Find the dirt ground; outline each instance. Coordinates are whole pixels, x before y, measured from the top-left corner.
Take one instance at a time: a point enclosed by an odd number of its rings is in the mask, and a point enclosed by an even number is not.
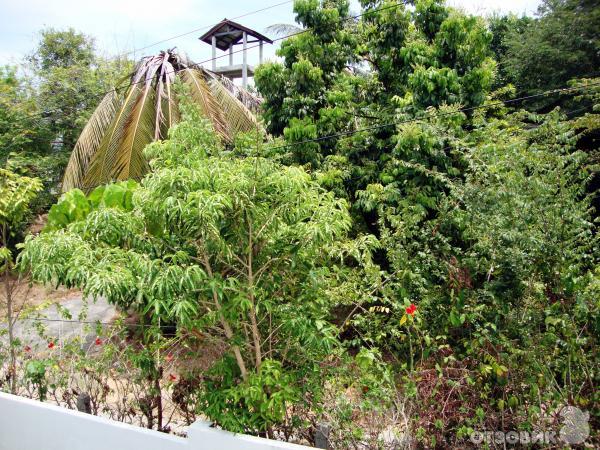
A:
[[[27,278],[18,282],[13,295],[17,312],[22,308],[29,309],[48,303],[63,303],[82,296],[80,290],[76,289],[67,289],[63,287],[56,288],[52,286],[47,286],[31,283]],[[28,228],[27,234],[37,235],[41,232],[47,221],[47,214],[36,216]],[[0,279],[0,320],[6,317],[6,289],[4,279]],[[17,278],[11,277],[10,282],[15,282]]]
[[[63,287],[55,288],[51,286],[46,286],[29,282],[29,280],[21,280],[16,288],[14,292],[14,301],[18,311],[22,308],[29,309],[34,308],[47,303],[53,303],[58,302],[62,304],[76,298],[80,298],[82,294],[80,290],[76,289],[67,289]],[[4,280],[0,280],[0,319],[6,318],[6,297],[4,285]],[[15,282],[14,277],[10,282]]]

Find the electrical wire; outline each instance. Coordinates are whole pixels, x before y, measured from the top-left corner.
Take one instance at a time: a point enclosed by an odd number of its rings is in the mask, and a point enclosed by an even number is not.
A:
[[[354,130],[330,134],[316,138],[299,141],[281,145],[269,148],[272,150],[284,148],[296,145],[300,145],[313,142],[319,142],[328,139],[347,136],[366,131],[370,131],[383,128],[419,121],[427,120],[454,114],[461,112],[468,112],[480,109],[485,109],[531,99],[540,97],[556,93],[562,93],[600,85],[600,82],[588,84],[584,86],[556,89],[545,91],[541,93],[529,95],[512,99],[504,100],[476,106],[465,108],[455,110],[424,117],[407,119],[389,122],[384,124],[379,124]]]
[[[65,319],[55,319],[40,317],[28,317],[26,318],[20,318],[16,321],[36,321],[60,323],[64,323],[90,325],[115,326],[115,322],[92,321]],[[132,327],[146,327],[171,328],[172,326],[129,323],[125,326]],[[564,112],[564,114],[568,116],[589,109],[590,105]],[[384,282],[379,282],[373,291],[380,288],[388,282],[391,279],[389,277],[382,281]],[[358,307],[358,304],[343,323],[342,328],[348,321]],[[531,98],[541,95],[539,94],[523,97],[519,99],[513,99],[509,101],[516,101],[527,98]],[[508,102],[508,101],[503,101],[492,104],[484,105],[489,107],[494,106]],[[445,150],[456,148],[453,146],[448,146],[441,150]],[[357,132],[364,131],[364,129],[354,131]],[[564,91],[564,89],[554,90],[555,91]],[[389,275],[392,277],[397,271]],[[449,114],[454,114],[459,111],[455,111]],[[412,119],[415,120],[423,120],[421,119]],[[400,123],[407,123],[404,121]],[[472,109],[476,109],[480,107],[474,108]]]
[[[588,84],[584,86],[572,87],[549,90],[541,93],[524,96],[512,99],[504,100],[467,108],[463,108],[451,111],[423,117],[418,117],[384,123],[353,130],[331,134],[312,139],[308,139],[296,142],[293,142],[277,146],[268,146],[269,150],[274,150],[292,147],[298,145],[302,145],[307,143],[318,142],[333,138],[339,137],[344,138],[358,133],[410,123],[422,121],[426,121],[449,115],[481,109],[486,109],[544,96],[552,94],[568,92],[580,90],[600,85],[600,82]],[[93,189],[107,183],[102,183],[95,185],[85,186],[85,189]],[[576,110],[566,112],[566,114],[577,112],[588,108],[584,107]]]
[[[29,317],[25,318],[20,318],[16,319],[17,322],[22,321],[38,321],[54,323],[68,323],[73,324],[92,325],[113,326],[117,324],[116,322],[90,321],[81,320],[63,319],[54,319],[42,317]],[[173,326],[163,325],[144,324],[134,323],[127,323],[126,326],[137,327],[151,327],[165,329],[171,329]]]
[[[143,47],[132,50],[117,56],[116,58],[120,58],[128,55],[134,53],[144,50],[166,42],[205,30],[213,27],[216,25],[209,25],[191,30],[187,32],[163,39],[147,45]],[[282,2],[266,7],[242,14],[234,17],[229,20],[236,20],[252,15],[272,9],[286,4],[292,3],[295,0],[287,0]]]
[[[181,71],[186,69],[199,67],[200,65],[220,59],[229,57],[230,53],[227,53],[195,63],[189,65],[182,69],[176,69],[172,71],[164,72],[162,76],[180,72]],[[355,20],[365,15],[398,7],[404,4],[401,3],[395,3],[395,4],[363,12],[363,13],[348,17],[339,21],[342,23],[349,21]],[[135,82],[133,82],[108,90],[90,98],[100,99],[112,92],[118,92],[129,88],[138,84],[147,83],[145,78]],[[312,31],[312,29],[308,28],[271,40],[273,43]],[[42,111],[38,113],[32,114],[26,118],[47,115],[56,112],[65,110],[63,109],[58,109]],[[260,44],[258,44],[230,52],[231,54],[235,54],[260,47]],[[72,110],[76,112],[76,108],[68,108]]]

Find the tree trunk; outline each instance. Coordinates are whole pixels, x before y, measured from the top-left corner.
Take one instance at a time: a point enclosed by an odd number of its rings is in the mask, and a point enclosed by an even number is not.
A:
[[[156,397],[157,413],[157,430],[163,432],[163,414],[162,395],[160,383],[160,374],[162,374],[162,370],[161,370],[155,380]]]
[[[261,341],[260,334],[256,317],[256,311],[254,291],[253,253],[253,232],[252,221],[249,219],[248,233],[249,231],[248,254],[248,282],[249,298],[251,305],[249,313],[253,338],[255,358],[255,367],[257,370],[260,368],[262,360]]]
[[[222,313],[222,308],[219,301],[217,292],[213,289],[212,291],[213,295],[213,301],[216,307],[219,312],[219,318],[224,330],[226,336],[229,341],[231,341],[233,337],[233,332],[229,324]],[[236,359],[239,368],[243,379],[246,380],[247,378],[247,370],[242,356],[239,347],[236,345],[232,345],[232,350]],[[205,254],[203,262],[208,275],[212,278],[213,274],[212,269],[208,260],[208,258]]]
[[[10,266],[8,261],[4,276],[5,286],[5,292],[7,308],[8,333],[9,351],[9,364],[10,386],[10,390],[11,394],[16,394],[17,375],[16,372],[16,351],[14,345],[14,327],[15,323],[14,318],[12,289],[10,281]]]

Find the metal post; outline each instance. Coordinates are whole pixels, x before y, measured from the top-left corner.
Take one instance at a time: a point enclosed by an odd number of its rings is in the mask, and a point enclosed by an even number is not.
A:
[[[91,403],[91,399],[90,395],[84,392],[81,392],[77,397],[76,404],[78,411],[90,414],[92,413]]]
[[[247,35],[245,31],[243,33],[243,57],[242,78],[242,85],[245,89],[247,86]]]
[[[322,449],[329,449],[329,436],[331,429],[330,424],[326,423],[319,423],[315,431],[315,448]]]
[[[259,45],[259,64],[262,64],[263,60],[263,42],[264,41],[260,40]]]
[[[215,71],[216,69],[216,37],[214,36],[212,36],[212,70]]]
[[[233,64],[233,42],[229,47],[229,65],[232,66]]]

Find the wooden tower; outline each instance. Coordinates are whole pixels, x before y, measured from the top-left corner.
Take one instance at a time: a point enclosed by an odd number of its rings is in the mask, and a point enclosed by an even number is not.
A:
[[[246,89],[249,76],[253,76],[254,72],[254,68],[247,63],[247,52],[248,44],[259,43],[259,65],[263,61],[263,43],[266,42],[272,45],[272,40],[262,34],[241,25],[225,18],[198,39],[212,46],[212,71],[231,79],[242,78],[242,86]],[[233,46],[242,44],[243,59],[242,64],[233,65]],[[222,51],[229,51],[229,64],[225,66],[221,66],[217,67],[217,48]],[[253,37],[253,41],[248,39]]]

